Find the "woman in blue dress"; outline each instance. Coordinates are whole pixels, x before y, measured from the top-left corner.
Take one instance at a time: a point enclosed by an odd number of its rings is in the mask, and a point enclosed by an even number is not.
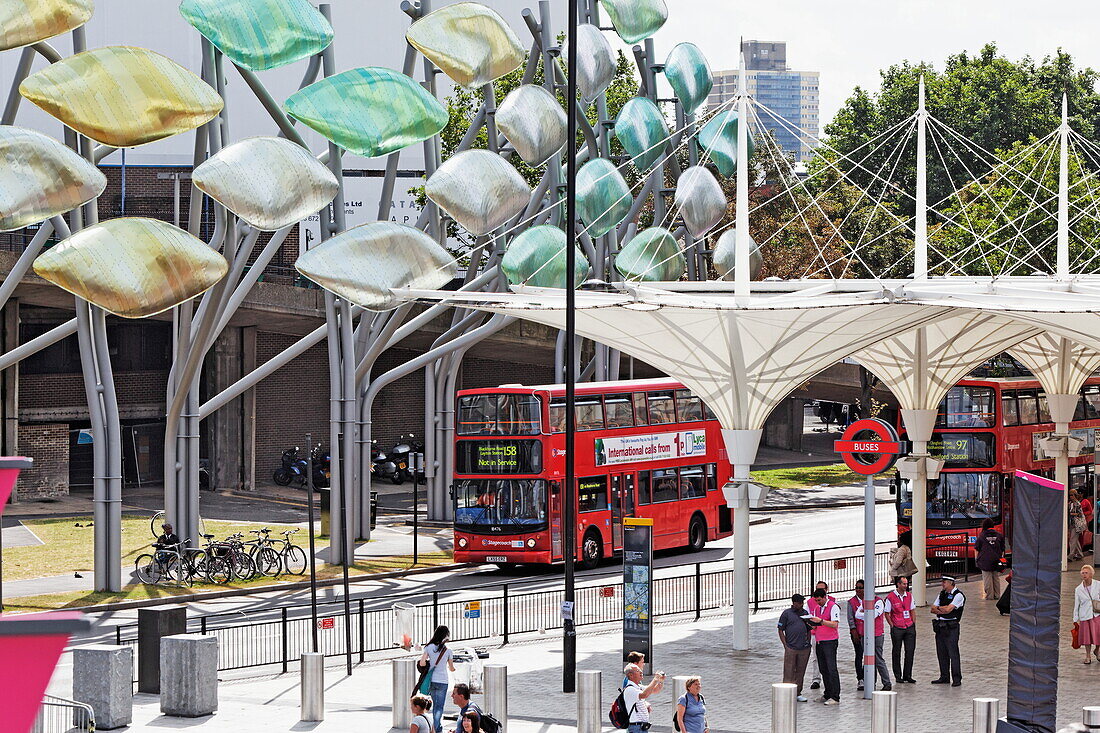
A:
[[[701,694],[701,680],[698,676],[687,678],[685,685],[686,692],[677,700],[676,716],[679,728],[684,733],[710,733],[707,725],[705,700]]]

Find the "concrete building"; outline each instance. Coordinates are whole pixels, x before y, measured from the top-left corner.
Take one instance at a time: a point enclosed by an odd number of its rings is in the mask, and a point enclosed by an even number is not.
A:
[[[785,152],[794,155],[796,161],[803,162],[811,156],[813,145],[804,135],[819,137],[820,131],[819,108],[819,71],[795,71],[788,67],[786,43],[748,40],[741,43],[746,61],[746,81],[749,94],[776,116],[786,121],[786,125],[762,112],[760,116],[764,127],[771,132]],[[713,72],[714,88],[708,100],[708,107],[712,109],[734,98],[737,93],[738,71],[734,69]],[[801,130],[805,135],[796,134],[792,127]]]

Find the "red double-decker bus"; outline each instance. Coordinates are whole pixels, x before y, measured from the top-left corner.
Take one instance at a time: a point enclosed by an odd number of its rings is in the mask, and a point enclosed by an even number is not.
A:
[[[730,470],[718,423],[700,399],[675,380],[659,379],[579,384],[576,391],[575,486],[565,488],[565,390],[563,385],[527,386],[516,385],[459,391],[453,494],[455,502],[455,559],[462,562],[519,563],[551,563],[563,560],[562,533],[563,490],[575,491],[577,516],[575,559],[586,568],[621,551],[623,517],[653,518],[655,550],[685,546],[699,551],[707,541],[732,534],[732,516],[719,489],[729,478]]]
[[[1054,425],[1049,414],[1045,392],[1035,378],[992,378],[961,380],[941,402],[929,453],[945,462],[939,478],[928,482],[927,505],[927,550],[929,559],[960,557],[964,545],[970,548],[966,554],[973,557],[973,545],[985,519],[991,518],[999,530],[1011,537],[1014,473],[1017,469],[1054,479],[1054,460],[1044,457],[1039,442],[1053,433]],[[1070,459],[1070,488],[1094,500],[1093,477],[1096,427],[1100,427],[1100,378],[1090,378],[1083,389],[1069,432],[1085,441],[1080,456]],[[912,498],[908,480],[898,478],[897,499],[899,533],[910,530]]]

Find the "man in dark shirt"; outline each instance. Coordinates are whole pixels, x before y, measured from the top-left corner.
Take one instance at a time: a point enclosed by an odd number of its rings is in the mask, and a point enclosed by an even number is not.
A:
[[[810,633],[810,625],[820,623],[820,619],[809,615],[804,609],[805,598],[798,593],[792,596],[792,607],[782,612],[778,622],[778,635],[784,647],[784,682],[795,684],[797,688],[797,700],[804,703],[806,699],[802,694],[805,672],[809,659],[811,646]]]

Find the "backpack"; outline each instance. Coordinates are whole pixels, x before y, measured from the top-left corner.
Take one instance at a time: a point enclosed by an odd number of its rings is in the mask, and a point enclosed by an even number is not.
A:
[[[479,722],[480,730],[484,733],[501,733],[503,727],[500,721],[490,714],[482,712],[479,716]]]
[[[626,708],[625,701],[622,688],[612,704],[608,714],[609,719],[614,728],[619,729],[627,729],[630,723],[629,719],[630,713]]]

